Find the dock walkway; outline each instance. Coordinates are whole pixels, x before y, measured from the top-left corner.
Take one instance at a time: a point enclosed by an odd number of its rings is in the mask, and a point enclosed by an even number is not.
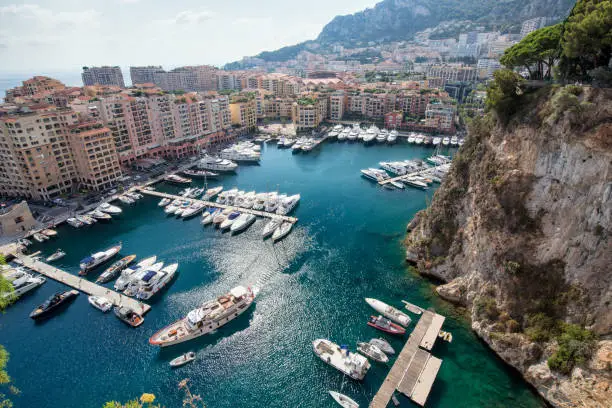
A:
[[[201,203],[209,207],[213,207],[225,209],[228,208],[243,213],[247,213],[262,217],[275,218],[295,224],[298,220],[296,217],[288,216],[256,210],[221,204],[215,202],[183,197],[161,192],[144,189],[140,188],[139,192],[146,195],[155,196],[162,198],[188,200]]]
[[[424,405],[441,364],[441,360],[434,357],[427,351],[419,348],[425,337],[444,321],[443,317],[431,311],[423,310],[421,317],[381,386],[369,405],[370,408],[386,408],[396,390],[407,396],[420,405]]]
[[[43,262],[37,261],[26,255],[15,253],[16,257],[21,261],[24,266],[52,279],[72,287],[89,295],[101,296],[106,298],[112,302],[116,306],[126,306],[144,315],[152,308],[148,305],[104,287],[82,278],[54,267]]]
[[[426,168],[410,173],[399,176],[393,177],[380,181],[379,184],[384,186],[384,185],[389,183],[393,181],[402,181],[403,179],[417,176],[421,176],[426,175],[431,172],[439,168],[448,167],[448,164],[440,165]]]

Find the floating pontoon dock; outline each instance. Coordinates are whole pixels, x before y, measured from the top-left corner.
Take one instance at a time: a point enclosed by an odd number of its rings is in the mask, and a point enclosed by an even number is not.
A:
[[[438,166],[425,168],[414,172],[394,177],[389,178],[378,182],[381,186],[389,183],[393,181],[402,181],[407,178],[418,176],[425,176],[439,168],[448,167],[448,164],[443,164]]]
[[[104,287],[82,278],[54,267],[43,262],[35,260],[31,257],[23,254],[15,253],[16,258],[19,259],[24,266],[41,274],[47,277],[72,287],[80,291],[90,295],[101,296],[106,298],[112,302],[115,306],[126,306],[141,314],[147,313],[152,308],[148,305]]]
[[[433,356],[427,351],[418,346],[431,350],[444,321],[445,317],[424,309],[422,315],[379,390],[369,405],[370,408],[386,408],[393,396],[396,390],[405,395],[419,405],[424,406],[442,362],[443,361]]]
[[[210,201],[205,201],[197,199],[185,197],[144,189],[137,189],[142,193],[146,195],[154,196],[171,199],[188,200],[201,203],[206,206],[226,209],[228,208],[243,213],[247,213],[262,217],[275,218],[290,222],[294,224],[299,220],[295,217],[283,215],[250,209],[234,206],[225,205]]]

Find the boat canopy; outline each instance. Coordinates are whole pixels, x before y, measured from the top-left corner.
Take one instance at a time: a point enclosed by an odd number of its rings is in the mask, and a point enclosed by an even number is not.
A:
[[[205,318],[205,314],[200,308],[192,310],[188,313],[187,318],[192,325],[195,325],[201,321]]]
[[[143,276],[142,281],[147,282],[149,282],[156,274],[156,272],[154,271],[147,271],[145,275]]]
[[[79,262],[82,264],[87,264],[92,263],[95,259],[91,256],[84,258]]]
[[[243,296],[247,294],[249,292],[248,291],[245,287],[241,286],[239,286],[230,290],[230,294],[235,297],[238,298]]]

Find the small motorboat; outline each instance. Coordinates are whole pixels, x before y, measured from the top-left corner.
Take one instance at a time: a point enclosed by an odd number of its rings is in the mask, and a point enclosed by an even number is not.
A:
[[[262,233],[263,239],[265,239],[273,234],[282,223],[282,220],[276,218],[272,218],[265,226]]]
[[[171,203],[172,200],[169,198],[163,198],[158,204],[159,207],[164,207]]]
[[[410,317],[406,314],[395,308],[379,300],[371,298],[365,298],[365,300],[372,308],[385,317],[392,320],[397,323],[405,327],[409,325],[411,321]]]
[[[46,301],[42,304],[38,306],[35,310],[30,313],[30,318],[37,320],[48,316],[55,310],[73,300],[78,296],[79,292],[76,290],[71,290],[64,292],[60,292],[53,295]]]
[[[219,211],[220,210],[216,209],[211,208],[203,213],[202,217],[201,224],[205,226],[211,224],[213,221],[214,216],[215,216],[217,211]]]
[[[138,327],[144,322],[144,318],[139,314],[132,309],[128,307],[122,306],[124,307],[120,307],[116,306],[113,310],[117,318],[132,327]]]
[[[32,233],[32,237],[38,242],[41,243],[49,239],[49,237],[43,234],[37,232],[33,234]]]
[[[48,257],[46,259],[47,262],[52,262],[60,259],[64,257],[66,254],[63,250],[59,249],[58,250]]]
[[[366,342],[357,342],[358,349],[359,353],[360,352],[367,357],[369,357],[378,362],[387,363],[389,360],[388,356],[380,349],[376,346]]]
[[[170,361],[169,365],[173,368],[176,368],[184,365],[195,360],[197,355],[193,352],[188,352]]]
[[[405,333],[405,329],[399,325],[394,323],[387,319],[379,315],[378,317],[374,316],[371,316],[367,324],[370,326],[387,333],[397,335],[402,335]]]
[[[116,215],[122,213],[122,210],[118,207],[112,205],[108,203],[104,203],[97,207],[97,210],[112,215]]]
[[[44,229],[39,232],[48,237],[53,237],[57,236],[57,232],[55,230],[51,229]]]
[[[218,187],[217,187],[206,190],[205,194],[202,196],[202,200],[207,201],[209,201],[219,194],[220,194],[224,187],[220,186]]]
[[[67,218],[66,222],[71,226],[75,228],[80,228],[85,225],[85,224],[74,217],[69,217],[71,218]]]
[[[97,220],[100,220],[107,221],[112,219],[112,215],[108,214],[96,209],[87,214]]]
[[[276,242],[282,239],[289,234],[292,228],[293,224],[290,222],[285,221],[273,232],[272,239],[275,243]]]
[[[256,216],[252,214],[244,213],[239,215],[237,219],[231,224],[230,230],[232,234],[236,234],[246,230],[256,221]]]
[[[118,197],[118,199],[119,201],[125,204],[133,204],[134,202],[134,200],[130,197],[126,195],[122,195]]]
[[[371,339],[369,343],[377,347],[385,353],[391,355],[395,354],[395,350],[393,348],[385,339],[381,338],[374,338],[376,339]]]
[[[224,221],[220,224],[219,228],[223,231],[229,229],[238,218],[240,217],[241,213],[237,211],[233,211],[235,212],[230,213]]]
[[[17,241],[19,244],[25,246],[23,247],[27,247],[33,244],[32,243],[30,240],[29,240],[25,238],[22,238]]]
[[[92,306],[101,311],[105,313],[109,311],[110,311],[113,306],[113,304],[111,301],[104,297],[98,296],[93,296],[93,295],[88,297],[88,301]]]
[[[338,392],[329,390],[329,393],[334,400],[341,406],[345,408],[359,408],[359,405],[354,400],[347,396]]]

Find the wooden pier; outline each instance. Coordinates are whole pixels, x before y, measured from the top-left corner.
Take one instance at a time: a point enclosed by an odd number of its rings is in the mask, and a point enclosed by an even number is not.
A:
[[[442,362],[443,361],[433,356],[418,346],[426,345],[430,351],[434,344],[431,340],[431,333],[435,332],[436,339],[445,317],[424,309],[421,317],[384,381],[379,390],[370,403],[369,408],[386,408],[393,396],[396,390],[408,397],[418,404],[424,406]]]
[[[101,296],[111,301],[116,306],[126,306],[143,315],[147,313],[152,308],[148,305],[82,278],[54,267],[43,262],[35,260],[32,257],[17,253],[15,255],[21,262],[24,266],[41,274],[47,277],[74,288],[89,295]]]
[[[417,171],[399,176],[393,177],[379,182],[379,184],[383,186],[393,181],[401,181],[404,179],[417,176],[427,176],[431,172],[437,169],[442,168],[448,167],[449,163],[444,164],[432,167],[425,168]]]
[[[221,204],[214,202],[191,198],[178,196],[166,193],[148,190],[142,188],[138,191],[145,195],[156,196],[162,198],[188,200],[201,203],[209,207],[214,207],[224,209],[231,209],[243,213],[247,213],[262,217],[271,218],[275,218],[295,224],[299,220],[295,217],[284,215],[280,215],[263,211],[248,209],[240,207]]]

